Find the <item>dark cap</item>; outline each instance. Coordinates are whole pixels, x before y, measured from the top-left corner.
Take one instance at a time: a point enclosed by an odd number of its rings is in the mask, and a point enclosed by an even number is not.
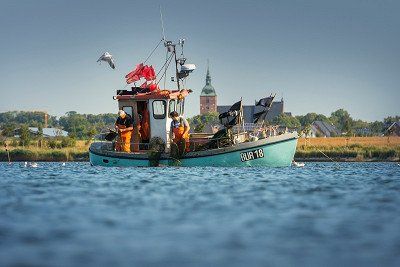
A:
[[[169,117],[178,117],[179,115],[176,111],[172,111],[169,115],[171,116]]]

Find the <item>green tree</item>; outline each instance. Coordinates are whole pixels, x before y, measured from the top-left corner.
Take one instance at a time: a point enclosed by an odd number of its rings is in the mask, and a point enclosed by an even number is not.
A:
[[[301,128],[301,124],[299,120],[295,117],[287,115],[283,113],[284,114],[280,114],[278,117],[274,118],[273,123],[290,128],[299,130]]]
[[[76,140],[70,137],[62,137],[60,138],[61,140],[61,144],[60,142],[61,147],[74,147],[76,144]]]
[[[69,132],[69,136],[73,138],[75,137],[80,138],[86,137],[85,133],[87,132],[87,127],[88,129],[89,124],[85,116],[74,111],[66,112],[66,116],[64,116],[60,117],[59,122],[62,127],[68,132]]]
[[[18,125],[14,123],[7,122],[7,123],[3,125],[1,133],[4,137],[13,137],[14,135],[15,130],[17,129]]]
[[[371,133],[367,133],[368,130],[370,130],[370,125],[368,122],[361,120],[353,120],[352,127],[351,131],[357,135],[358,136],[362,136],[371,135]]]
[[[331,122],[326,116],[322,114],[312,113],[308,113],[305,115],[296,116],[296,117],[304,128],[306,125],[310,125],[315,121],[322,121],[326,122],[331,123]]]
[[[353,132],[352,129],[352,127],[350,119],[346,119],[344,122],[344,124],[342,128],[343,131],[345,132],[347,136],[351,136]]]
[[[370,129],[372,134],[375,135],[382,135],[384,131],[384,123],[380,121],[374,121],[376,122],[371,122],[369,125],[369,129]]]
[[[28,146],[29,145],[31,140],[32,140],[31,134],[27,125],[22,125],[20,129],[20,145],[24,146]]]
[[[342,131],[347,132],[352,129],[353,120],[350,115],[347,111],[343,109],[339,109],[331,113],[330,121],[339,129]]]
[[[193,130],[195,132],[203,132],[204,128],[206,124],[220,124],[218,116],[220,115],[216,112],[210,112],[201,115],[197,115],[193,117],[188,119],[190,126]]]
[[[90,126],[87,131],[86,135],[88,139],[92,139],[98,132],[94,126]]]

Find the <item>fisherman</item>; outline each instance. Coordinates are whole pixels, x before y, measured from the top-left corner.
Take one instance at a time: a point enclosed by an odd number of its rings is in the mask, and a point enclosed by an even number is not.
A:
[[[115,124],[115,127],[119,134],[119,140],[117,141],[116,148],[117,151],[130,152],[131,152],[130,145],[131,138],[133,129],[133,120],[131,116],[124,111],[119,109],[118,113],[118,117]]]
[[[185,141],[185,152],[189,152],[190,148],[189,147],[189,131],[190,129],[189,124],[186,119],[179,115],[176,111],[174,111],[169,114],[172,119],[170,130],[170,139],[176,144],[177,144],[183,140]]]
[[[145,104],[141,113],[140,131],[141,138],[143,143],[149,143],[150,135],[150,123],[149,112],[147,108],[147,104]]]

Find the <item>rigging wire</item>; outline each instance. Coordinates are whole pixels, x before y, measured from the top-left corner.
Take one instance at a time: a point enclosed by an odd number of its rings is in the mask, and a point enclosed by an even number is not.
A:
[[[164,86],[164,91],[166,87],[166,75],[167,69],[165,69],[164,72],[164,84],[163,88]],[[168,49],[166,52],[166,62],[168,59]]]
[[[164,40],[164,39],[165,38],[161,39],[154,49],[153,49],[149,55],[143,63],[144,65],[148,60],[153,54],[159,46]]]
[[[165,38],[161,39],[155,47],[148,56],[143,63],[144,64],[148,61],[153,54],[159,46],[164,40],[164,39]],[[122,91],[126,89],[129,85],[130,84],[126,84],[121,88],[123,89],[119,89]],[[134,83],[134,84],[136,88],[136,83]]]
[[[159,80],[156,84],[158,85],[166,73],[166,69],[167,70],[169,66],[172,61],[173,57],[172,58],[173,54],[172,52],[169,58],[169,60],[170,61],[166,61],[163,67],[166,66],[165,67],[165,71],[164,72],[160,79]],[[168,62],[169,63],[165,66],[165,64]],[[160,70],[158,74],[157,75],[162,71]]]
[[[160,69],[156,75],[156,77],[159,75],[164,68],[164,67],[168,68],[169,64],[167,66],[167,62],[170,61],[171,61],[173,54],[172,52],[171,54],[167,60],[166,60],[164,64]]]

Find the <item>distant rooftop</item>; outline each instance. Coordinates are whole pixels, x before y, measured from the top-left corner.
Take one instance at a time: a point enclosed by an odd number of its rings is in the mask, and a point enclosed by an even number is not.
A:
[[[339,136],[340,134],[340,132],[335,126],[324,121],[314,121],[311,126],[315,128],[315,130],[318,130],[324,134],[322,135],[328,136],[326,137],[335,136]]]
[[[54,128],[43,128],[43,136],[46,137],[57,137],[61,136],[64,137],[68,136],[68,132],[65,131],[60,129]],[[37,134],[38,134],[39,130],[37,127],[29,127],[29,129],[32,133]]]

